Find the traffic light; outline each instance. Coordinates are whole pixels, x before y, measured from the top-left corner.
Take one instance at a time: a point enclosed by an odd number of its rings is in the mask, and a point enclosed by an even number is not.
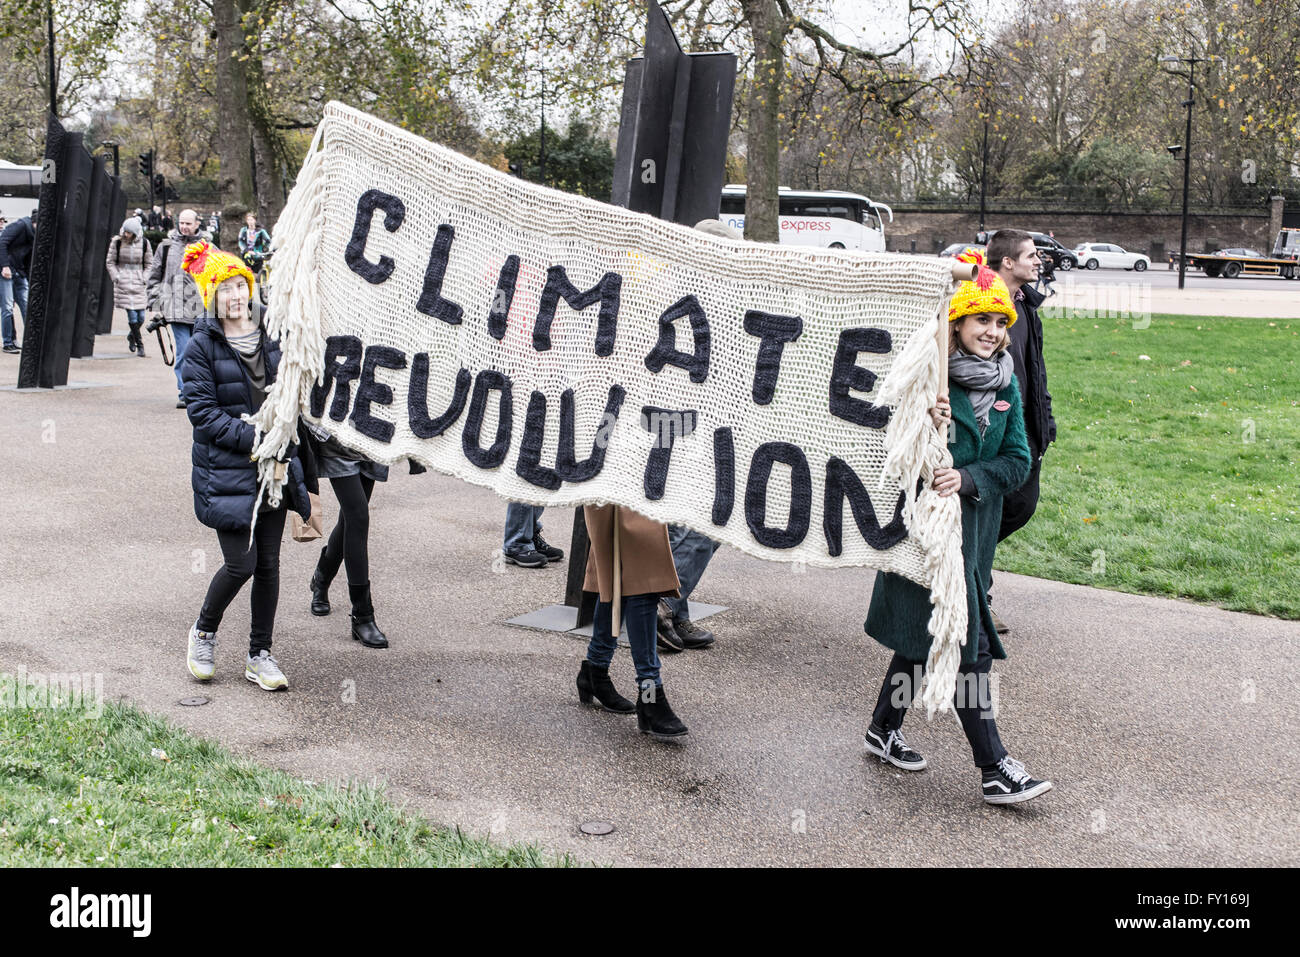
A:
[[[145,153],[139,154],[138,170],[146,182],[152,181],[154,160],[154,152],[152,149]]]
[[[167,183],[163,197],[165,202],[178,202],[180,198],[178,192],[169,184]]]
[[[153,191],[158,196],[162,196],[165,191],[165,178],[163,174],[158,173],[153,176]]]

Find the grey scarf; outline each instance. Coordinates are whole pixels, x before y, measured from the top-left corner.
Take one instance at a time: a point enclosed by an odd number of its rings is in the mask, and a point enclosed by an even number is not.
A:
[[[1005,351],[987,360],[965,352],[958,347],[957,352],[949,357],[948,364],[950,382],[966,389],[982,435],[989,422],[989,413],[995,401],[997,392],[1009,385],[1014,372],[1014,363],[1009,351]]]

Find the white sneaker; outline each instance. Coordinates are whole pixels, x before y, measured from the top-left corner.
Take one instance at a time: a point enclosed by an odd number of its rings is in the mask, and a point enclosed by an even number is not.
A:
[[[280,669],[276,660],[268,651],[262,649],[257,656],[249,656],[246,661],[245,677],[250,681],[257,683],[262,689],[270,691],[287,689],[288,685],[287,678]]]
[[[188,640],[187,665],[193,676],[200,681],[207,681],[212,679],[215,669],[215,660],[216,634],[200,631],[197,620],[190,630]]]

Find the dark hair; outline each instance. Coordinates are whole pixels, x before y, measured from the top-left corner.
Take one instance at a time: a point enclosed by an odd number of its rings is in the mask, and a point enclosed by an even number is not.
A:
[[[1020,248],[1025,241],[1033,242],[1033,237],[1026,231],[1015,229],[1001,229],[992,235],[987,247],[986,260],[988,266],[995,271],[1000,270],[1004,258],[1014,259],[1018,257]]]

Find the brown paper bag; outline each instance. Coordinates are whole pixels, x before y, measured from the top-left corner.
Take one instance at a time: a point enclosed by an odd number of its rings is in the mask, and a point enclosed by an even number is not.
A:
[[[323,512],[319,494],[309,492],[311,511],[310,518],[304,522],[299,514],[291,509],[291,517],[292,527],[291,532],[293,540],[299,542],[309,542],[317,540],[323,537]]]

